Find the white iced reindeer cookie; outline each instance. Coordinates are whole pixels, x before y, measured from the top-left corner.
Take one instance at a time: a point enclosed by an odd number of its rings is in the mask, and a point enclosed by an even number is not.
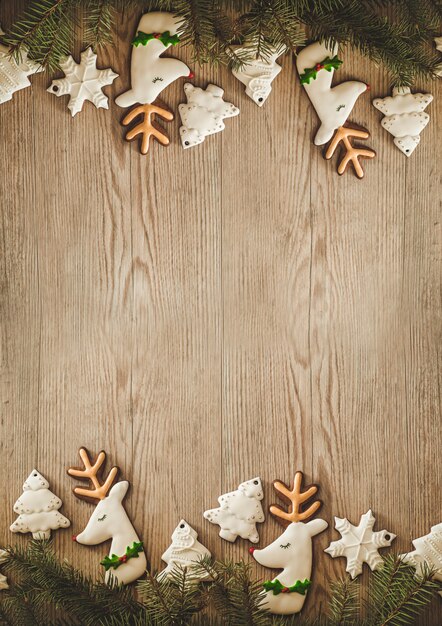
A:
[[[249,48],[239,48],[235,51],[241,59],[241,54],[251,54],[252,58],[244,62],[242,66],[232,70],[232,74],[246,86],[245,92],[260,108],[265,103],[272,89],[272,82],[282,69],[276,61],[284,52],[286,48],[272,49],[272,54],[267,57],[261,56],[253,57],[253,50]]]
[[[97,503],[93,513],[85,529],[72,539],[78,543],[85,545],[96,545],[112,539],[109,555],[105,557],[100,563],[104,568],[106,573],[105,579],[107,583],[115,581],[119,584],[126,584],[136,580],[146,572],[147,563],[142,544],[123,506],[123,500],[129,488],[129,481],[114,482],[119,474],[119,467],[112,467],[103,483],[100,479],[106,457],[105,451],[101,451],[92,464],[87,449],[81,447],[79,454],[84,466],[83,468],[68,468],[68,475],[84,480],[88,480],[92,483],[90,488],[74,487],[74,494],[80,498]]]
[[[329,47],[322,43],[316,42],[302,49],[297,56],[296,66],[304,88],[321,122],[320,126],[314,139],[315,145],[322,145],[328,142],[333,136],[334,132],[346,122],[359,96],[368,89],[367,84],[359,81],[346,81],[331,88],[335,68],[339,68],[341,61],[336,57],[338,46]]]
[[[179,567],[189,569],[189,577],[196,578],[191,569],[204,557],[211,557],[210,551],[198,541],[196,532],[183,518],[175,529],[172,535],[172,543],[162,556],[162,560],[167,563],[167,567],[161,572],[161,576],[168,576]]]
[[[293,489],[289,489],[285,484],[279,481],[275,481],[274,486],[282,498],[290,504],[290,510],[286,512],[277,506],[271,506],[270,511],[280,522],[287,526],[286,530],[272,543],[263,549],[250,548],[249,550],[258,563],[266,567],[283,570],[275,579],[263,583],[266,591],[263,607],[271,613],[285,615],[292,614],[300,612],[304,604],[307,591],[311,585],[312,557],[312,538],[323,531],[328,527],[327,522],[321,519],[314,519],[306,522],[319,509],[322,504],[319,500],[315,501],[305,509],[303,505],[317,493],[318,488],[314,484],[302,492],[302,482],[303,476],[301,472],[296,472]]]
[[[259,537],[256,524],[264,522],[264,515],[261,503],[264,494],[260,478],[257,477],[240,484],[237,490],[220,496],[218,500],[220,507],[204,512],[204,518],[214,524],[218,524],[221,529],[218,536],[228,541],[234,542],[238,536],[254,543],[259,542]]]
[[[162,55],[166,50],[180,41],[180,20],[171,13],[163,12],[153,12],[143,15],[139,23],[136,35],[132,42],[131,75],[131,88],[116,98],[115,103],[122,107],[129,107],[137,104],[122,120],[122,124],[126,126],[139,117],[141,121],[126,133],[126,140],[130,141],[141,135],[141,154],[147,154],[151,137],[155,139],[161,144],[165,146],[169,144],[169,139],[161,127],[155,125],[155,116],[159,116],[168,121],[173,120],[173,115],[168,109],[161,105],[153,103],[161,92],[174,81],[181,77],[193,77],[193,74],[185,63],[175,58],[163,58]]]
[[[131,88],[116,98],[115,103],[122,107],[128,107],[137,104],[151,104],[165,88],[180,77],[189,77],[193,76],[188,67],[184,62],[174,58],[162,58],[162,54],[171,46],[179,43],[179,32],[180,20],[171,13],[163,12],[151,12],[143,15],[138,25],[137,34],[132,43],[133,47],[131,61]]]
[[[203,142],[206,136],[222,131],[225,127],[223,119],[235,116],[239,114],[239,109],[231,103],[223,101],[224,90],[214,84],[209,84],[206,90],[196,87],[189,83],[185,83],[184,88],[187,99],[187,104],[179,104],[179,110],[180,116],[183,124],[180,128],[181,141],[184,148],[188,148],[199,144]]]
[[[394,88],[391,97],[382,98],[378,98],[373,101],[374,107],[381,111],[385,117],[380,121],[383,128],[393,135],[394,139],[394,143],[399,150],[408,157],[413,153],[420,141],[420,134],[429,122],[430,116],[424,111],[428,105],[432,102],[433,98],[432,94],[415,93],[411,93],[410,88]]]
[[[49,488],[49,483],[40,472],[34,469],[28,477],[23,486],[23,493],[14,505],[13,511],[20,516],[15,521],[11,526],[10,530],[15,533],[19,532],[24,533],[31,532],[34,539],[50,539],[51,530],[69,527],[71,522],[64,516],[59,511],[62,505],[61,499],[51,492]]]

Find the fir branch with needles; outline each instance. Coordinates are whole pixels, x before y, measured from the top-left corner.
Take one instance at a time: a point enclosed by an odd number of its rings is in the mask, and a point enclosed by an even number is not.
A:
[[[183,626],[187,625],[270,626],[393,626],[412,625],[429,606],[439,587],[432,579],[433,572],[425,567],[421,576],[417,576],[413,568],[403,563],[399,557],[389,556],[383,559],[383,567],[371,575],[366,601],[360,604],[361,581],[347,578],[331,582],[328,608],[325,596],[322,602],[315,601],[315,605],[324,605],[324,612],[310,619],[299,615],[289,616],[271,616],[263,606],[265,595],[262,582],[256,579],[252,565],[241,561],[237,563],[213,561],[206,557],[190,569],[176,567],[169,576],[149,573],[135,586],[109,586],[93,580],[66,562],[58,560],[49,541],[32,541],[24,548],[9,548],[9,557],[3,566],[10,577],[11,587],[0,594],[0,624],[19,626],[83,625],[88,626]],[[308,596],[318,595],[313,586]],[[206,582],[197,582],[203,576]]]
[[[383,64],[396,85],[410,86],[416,77],[433,78],[440,58],[433,47],[433,38],[442,29],[442,5],[440,0],[368,0],[364,3],[357,0],[146,0],[31,0],[25,12],[17,18],[2,39],[17,57],[26,47],[30,58],[52,70],[57,68],[62,57],[72,51],[73,43],[80,39],[82,44],[91,44],[96,48],[112,41],[117,27],[128,8],[132,11],[158,10],[174,12],[181,21],[181,41],[192,48],[196,63],[229,64],[237,67],[245,62],[235,52],[235,45],[250,45],[259,56],[268,57],[273,47],[283,47],[293,52],[308,39],[336,41],[357,50],[378,64]]]

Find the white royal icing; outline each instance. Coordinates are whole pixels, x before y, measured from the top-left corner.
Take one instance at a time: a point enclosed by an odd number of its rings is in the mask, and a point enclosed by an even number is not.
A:
[[[172,534],[172,543],[162,556],[162,560],[166,562],[167,566],[161,573],[161,575],[170,575],[177,566],[183,568],[190,568],[204,557],[211,557],[211,552],[197,540],[198,535],[194,529],[182,518]],[[191,568],[190,571],[190,575],[195,578],[192,574]],[[202,577],[207,579],[207,576]]]
[[[169,85],[178,78],[191,76],[191,72],[186,64],[176,58],[162,58],[161,56],[171,45],[166,46],[158,39],[152,39],[145,45],[132,46],[131,69],[131,89],[118,96],[115,101],[120,107],[129,107],[136,103],[143,104],[153,103],[160,93]],[[179,34],[180,20],[171,13],[161,12],[154,12],[143,15],[136,31],[148,34],[155,33],[163,33],[167,31],[172,35]]]
[[[374,107],[381,111],[385,117],[380,121],[383,128],[393,135],[394,139],[394,143],[408,158],[412,154],[414,150],[420,142],[420,134],[429,122],[430,116],[424,110],[433,101],[433,96],[429,94],[418,93],[412,94],[409,88],[394,88],[391,96],[384,98],[378,98],[373,101]]]
[[[232,104],[223,100],[224,91],[219,87],[210,83],[206,90],[196,87],[189,83],[185,83],[184,88],[187,99],[187,104],[179,104],[179,110],[180,116],[183,124],[180,128],[181,141],[184,148],[188,148],[199,144],[203,142],[206,136],[222,131],[225,127],[223,119],[235,116],[239,114],[239,109]]]
[[[43,71],[42,67],[27,58],[27,52],[23,51],[20,61],[16,61],[10,56],[8,47],[0,44],[0,104],[11,100],[14,93],[31,85],[30,81],[28,77],[33,74]],[[0,28],[0,34],[3,34],[1,27]]]
[[[254,543],[259,542],[259,536],[256,528],[256,524],[264,521],[264,514],[262,508],[261,501],[263,498],[263,490],[260,478],[257,477],[240,484],[237,490],[220,496],[218,500],[220,507],[204,512],[204,518],[214,524],[218,524],[221,529],[218,535],[228,541],[233,542],[239,536]]]
[[[346,81],[331,88],[334,70],[328,71],[324,69],[318,71],[316,79],[312,79],[310,83],[303,85],[322,124],[316,134],[314,141],[315,145],[323,145],[331,139],[336,129],[343,125],[348,118],[359,96],[367,90],[367,84],[357,81]],[[301,76],[307,68],[313,67],[328,57],[332,57],[337,54],[338,46],[328,47],[323,43],[316,42],[303,48],[298,54],[296,63],[298,72]]]
[[[272,89],[272,82],[282,69],[280,65],[275,61],[286,49],[273,49],[271,54],[267,58],[263,57],[254,58],[245,62],[242,66],[237,69],[232,69],[232,74],[246,86],[245,92],[260,108],[265,103]],[[240,55],[243,53],[253,53],[249,48],[239,48],[235,51]]]
[[[434,579],[442,583],[442,522],[431,527],[431,531],[428,534],[413,540],[412,543],[415,549],[409,553],[401,555],[403,562],[415,567],[417,576],[421,576],[425,570],[425,565],[434,571]]]

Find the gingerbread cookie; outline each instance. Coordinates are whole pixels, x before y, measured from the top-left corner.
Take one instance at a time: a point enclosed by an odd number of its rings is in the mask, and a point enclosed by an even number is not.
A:
[[[269,96],[272,89],[272,82],[281,71],[281,66],[275,61],[285,52],[285,48],[276,49],[272,48],[272,54],[265,58],[261,56],[252,58],[244,62],[242,66],[236,69],[232,69],[232,74],[246,86],[245,93],[261,108]],[[236,52],[240,58],[245,54],[252,54],[251,48],[238,48]]]
[[[126,584],[136,580],[145,573],[147,563],[142,544],[123,506],[123,500],[129,488],[129,481],[114,482],[119,472],[119,467],[113,467],[103,482],[101,478],[106,456],[105,452],[101,451],[92,463],[89,454],[84,447],[78,452],[85,468],[68,468],[68,475],[84,480],[88,480],[92,483],[90,488],[75,487],[74,492],[76,496],[97,503],[94,511],[85,529],[72,539],[78,543],[85,545],[96,545],[108,540],[112,539],[109,555],[100,562],[105,569],[106,573],[105,582],[116,582],[120,584]]]
[[[204,512],[204,518],[214,524],[218,524],[221,529],[218,536],[228,541],[233,542],[239,536],[256,544],[259,540],[259,536],[255,524],[264,522],[264,515],[261,503],[264,494],[260,478],[257,477],[240,484],[237,490],[223,495],[218,498],[220,507]]]
[[[28,477],[23,486],[23,493],[14,505],[14,511],[19,516],[14,523],[10,526],[10,530],[15,533],[26,533],[31,532],[34,539],[50,539],[51,530],[69,527],[71,522],[59,512],[63,502],[49,490],[49,482],[35,468]]]
[[[178,567],[189,569],[189,574],[194,580],[197,575],[192,573],[192,567],[204,557],[211,557],[210,551],[197,540],[198,535],[194,529],[182,518],[172,534],[172,543],[162,556],[162,560],[166,562],[167,566],[161,573],[161,575],[169,576]],[[207,576],[202,577],[207,579]]]
[[[259,564],[269,568],[283,569],[281,573],[275,578],[263,584],[266,591],[263,607],[271,613],[284,615],[298,613],[304,605],[306,593],[311,585],[312,555],[312,537],[324,531],[328,526],[327,522],[321,519],[307,520],[316,513],[322,503],[318,500],[307,506],[307,502],[317,493],[318,487],[313,485],[302,491],[302,484],[303,476],[301,472],[296,472],[293,489],[289,489],[283,482],[275,481],[274,487],[284,501],[290,504],[290,509],[287,513],[278,506],[270,506],[270,512],[287,528],[273,543],[262,549],[250,548],[250,552]]]

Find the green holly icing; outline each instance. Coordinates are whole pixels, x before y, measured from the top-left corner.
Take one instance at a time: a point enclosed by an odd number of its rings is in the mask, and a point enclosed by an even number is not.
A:
[[[134,542],[132,546],[128,546],[124,555],[120,556],[114,554],[110,556],[111,557],[107,556],[99,563],[104,566],[106,572],[110,569],[116,569],[126,562],[132,558],[138,558],[139,554],[143,551],[143,542]]]
[[[322,61],[311,68],[306,68],[303,73],[300,77],[301,84],[309,84],[311,80],[315,80],[319,71],[324,69],[329,72],[333,69],[338,69],[343,63],[336,54],[333,58],[327,57]]]
[[[141,45],[145,46],[150,41],[154,39],[160,40],[164,46],[179,44],[180,38],[177,34],[173,35],[170,34],[170,31],[166,31],[162,33],[145,33],[139,30],[137,34],[131,44],[137,47]]]
[[[267,581],[263,583],[263,586],[266,591],[272,591],[274,595],[278,595],[281,593],[291,593],[295,592],[304,595],[311,585],[311,581],[307,579],[303,581],[297,580],[293,586],[287,587],[282,584],[277,578],[273,581]]]

